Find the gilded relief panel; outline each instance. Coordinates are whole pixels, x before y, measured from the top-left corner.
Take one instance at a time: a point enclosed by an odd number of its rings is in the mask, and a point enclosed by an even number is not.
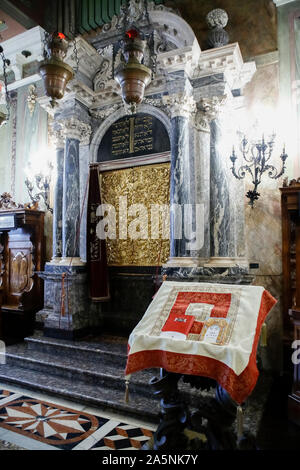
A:
[[[169,256],[169,198],[170,164],[150,165],[118,170],[103,172],[100,179],[101,185],[102,203],[111,205],[115,211],[115,230],[111,223],[108,229],[107,246],[108,264],[112,266],[155,266],[164,264]]]

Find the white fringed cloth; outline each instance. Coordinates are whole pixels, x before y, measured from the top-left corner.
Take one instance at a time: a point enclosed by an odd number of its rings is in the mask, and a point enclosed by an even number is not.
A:
[[[125,375],[128,376],[140,370],[150,368],[162,368],[170,372],[208,377],[216,380],[230,395],[239,404],[243,403],[251,393],[256,383],[259,374],[256,364],[256,354],[261,328],[268,314],[277,301],[263,287],[255,286],[165,281],[160,288],[147,310],[142,319],[131,333],[128,343],[128,355]],[[170,314],[183,315],[193,315],[195,319],[191,330],[186,339],[177,339],[161,336],[161,330]]]

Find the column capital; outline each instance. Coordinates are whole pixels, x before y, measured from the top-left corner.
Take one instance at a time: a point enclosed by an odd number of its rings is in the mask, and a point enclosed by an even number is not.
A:
[[[63,148],[64,148],[65,142],[65,137],[62,129],[60,128],[58,129],[52,129],[49,134],[49,138],[53,145],[57,150]]]
[[[79,140],[80,145],[89,145],[90,141],[90,137],[92,132],[91,126],[88,124],[79,120],[77,117],[72,117],[67,119],[62,122],[63,132],[65,139],[67,138]]]
[[[197,110],[194,115],[194,124],[196,129],[205,132],[210,132],[210,124],[212,120],[216,119],[221,110],[222,106],[226,104],[227,100],[227,96],[215,96],[211,98],[201,98],[197,104]]]
[[[196,111],[196,104],[194,100],[193,96],[187,94],[183,92],[179,92],[179,93],[163,96],[163,104],[169,107],[170,113],[172,118],[179,116],[183,117],[188,118]]]

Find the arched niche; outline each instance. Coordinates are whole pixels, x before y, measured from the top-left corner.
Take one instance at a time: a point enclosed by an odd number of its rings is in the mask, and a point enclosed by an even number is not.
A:
[[[98,157],[99,149],[101,146],[102,142],[109,134],[112,125],[121,119],[125,117],[129,117],[126,113],[124,108],[122,107],[110,115],[106,120],[102,122],[98,129],[95,133],[90,146],[90,162],[97,162],[99,161]],[[162,136],[164,131],[166,136],[169,140],[169,146],[167,151],[170,151],[170,120],[166,114],[159,109],[147,104],[143,104],[139,106],[138,112],[136,116],[153,116],[153,120],[156,124],[159,129]],[[147,152],[148,151],[141,152],[141,155],[144,155],[156,153],[154,150]],[[153,138],[155,139],[155,130],[154,128]],[[135,156],[138,154],[136,152],[131,156]]]
[[[156,24],[162,27],[163,34],[169,42],[174,44],[175,48],[181,49],[189,46],[193,48],[195,54],[199,55],[201,50],[197,39],[193,30],[189,24],[180,16],[173,12],[169,11],[162,6],[149,10],[150,21],[154,24]]]

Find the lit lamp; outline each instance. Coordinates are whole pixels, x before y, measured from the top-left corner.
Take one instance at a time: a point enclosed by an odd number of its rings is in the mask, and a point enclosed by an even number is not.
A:
[[[273,151],[275,136],[274,133],[267,142],[266,142],[263,134],[261,141],[256,142],[249,145],[249,143],[245,136],[242,140],[240,146],[240,150],[246,163],[237,170],[236,165],[237,156],[234,148],[234,146],[230,158],[232,165],[231,169],[234,176],[240,180],[245,178],[246,172],[251,175],[253,185],[254,185],[253,189],[247,192],[246,196],[249,200],[249,204],[253,209],[254,201],[258,199],[260,195],[256,190],[261,182],[262,177],[265,172],[267,172],[270,179],[277,179],[283,175],[285,170],[285,162],[288,156],[285,151],[285,147],[283,147],[283,151],[279,158],[282,160],[282,166],[279,172],[273,165],[269,164]]]
[[[152,70],[141,63],[143,59],[146,41],[141,39],[139,33],[134,28],[126,32],[125,37],[121,44],[121,48],[125,63],[118,70],[115,76],[115,78],[120,85],[124,102],[130,106],[131,112],[135,112],[136,106],[143,101],[145,89],[149,84],[151,80]]]
[[[74,76],[74,70],[67,64],[63,60],[66,56],[69,45],[68,41],[63,33],[52,33],[46,41],[46,48],[44,52],[45,59],[41,64],[39,68],[40,75],[42,76],[47,96],[51,97],[50,105],[54,108],[57,104],[57,99],[63,98],[67,84]]]
[[[123,30],[123,38],[120,43],[120,47],[123,58],[123,63],[118,67],[114,76],[121,88],[123,101],[128,106],[131,113],[135,113],[137,105],[141,103],[143,100],[146,87],[150,84],[153,72],[155,74],[157,55],[155,51],[154,27],[151,23],[148,9],[147,0],[126,0],[123,5],[122,9],[123,13],[117,27],[118,29]],[[151,70],[143,62],[145,49],[148,45],[150,56]]]
[[[9,60],[5,58],[4,52],[2,46],[0,46],[0,55],[2,60],[3,66],[3,72],[5,89],[6,105],[7,109],[7,113],[2,113],[4,112],[0,111],[0,127],[7,122],[8,122],[10,115],[10,103],[7,86],[7,74],[6,67],[10,65],[10,61]],[[0,91],[2,91],[1,88]]]

